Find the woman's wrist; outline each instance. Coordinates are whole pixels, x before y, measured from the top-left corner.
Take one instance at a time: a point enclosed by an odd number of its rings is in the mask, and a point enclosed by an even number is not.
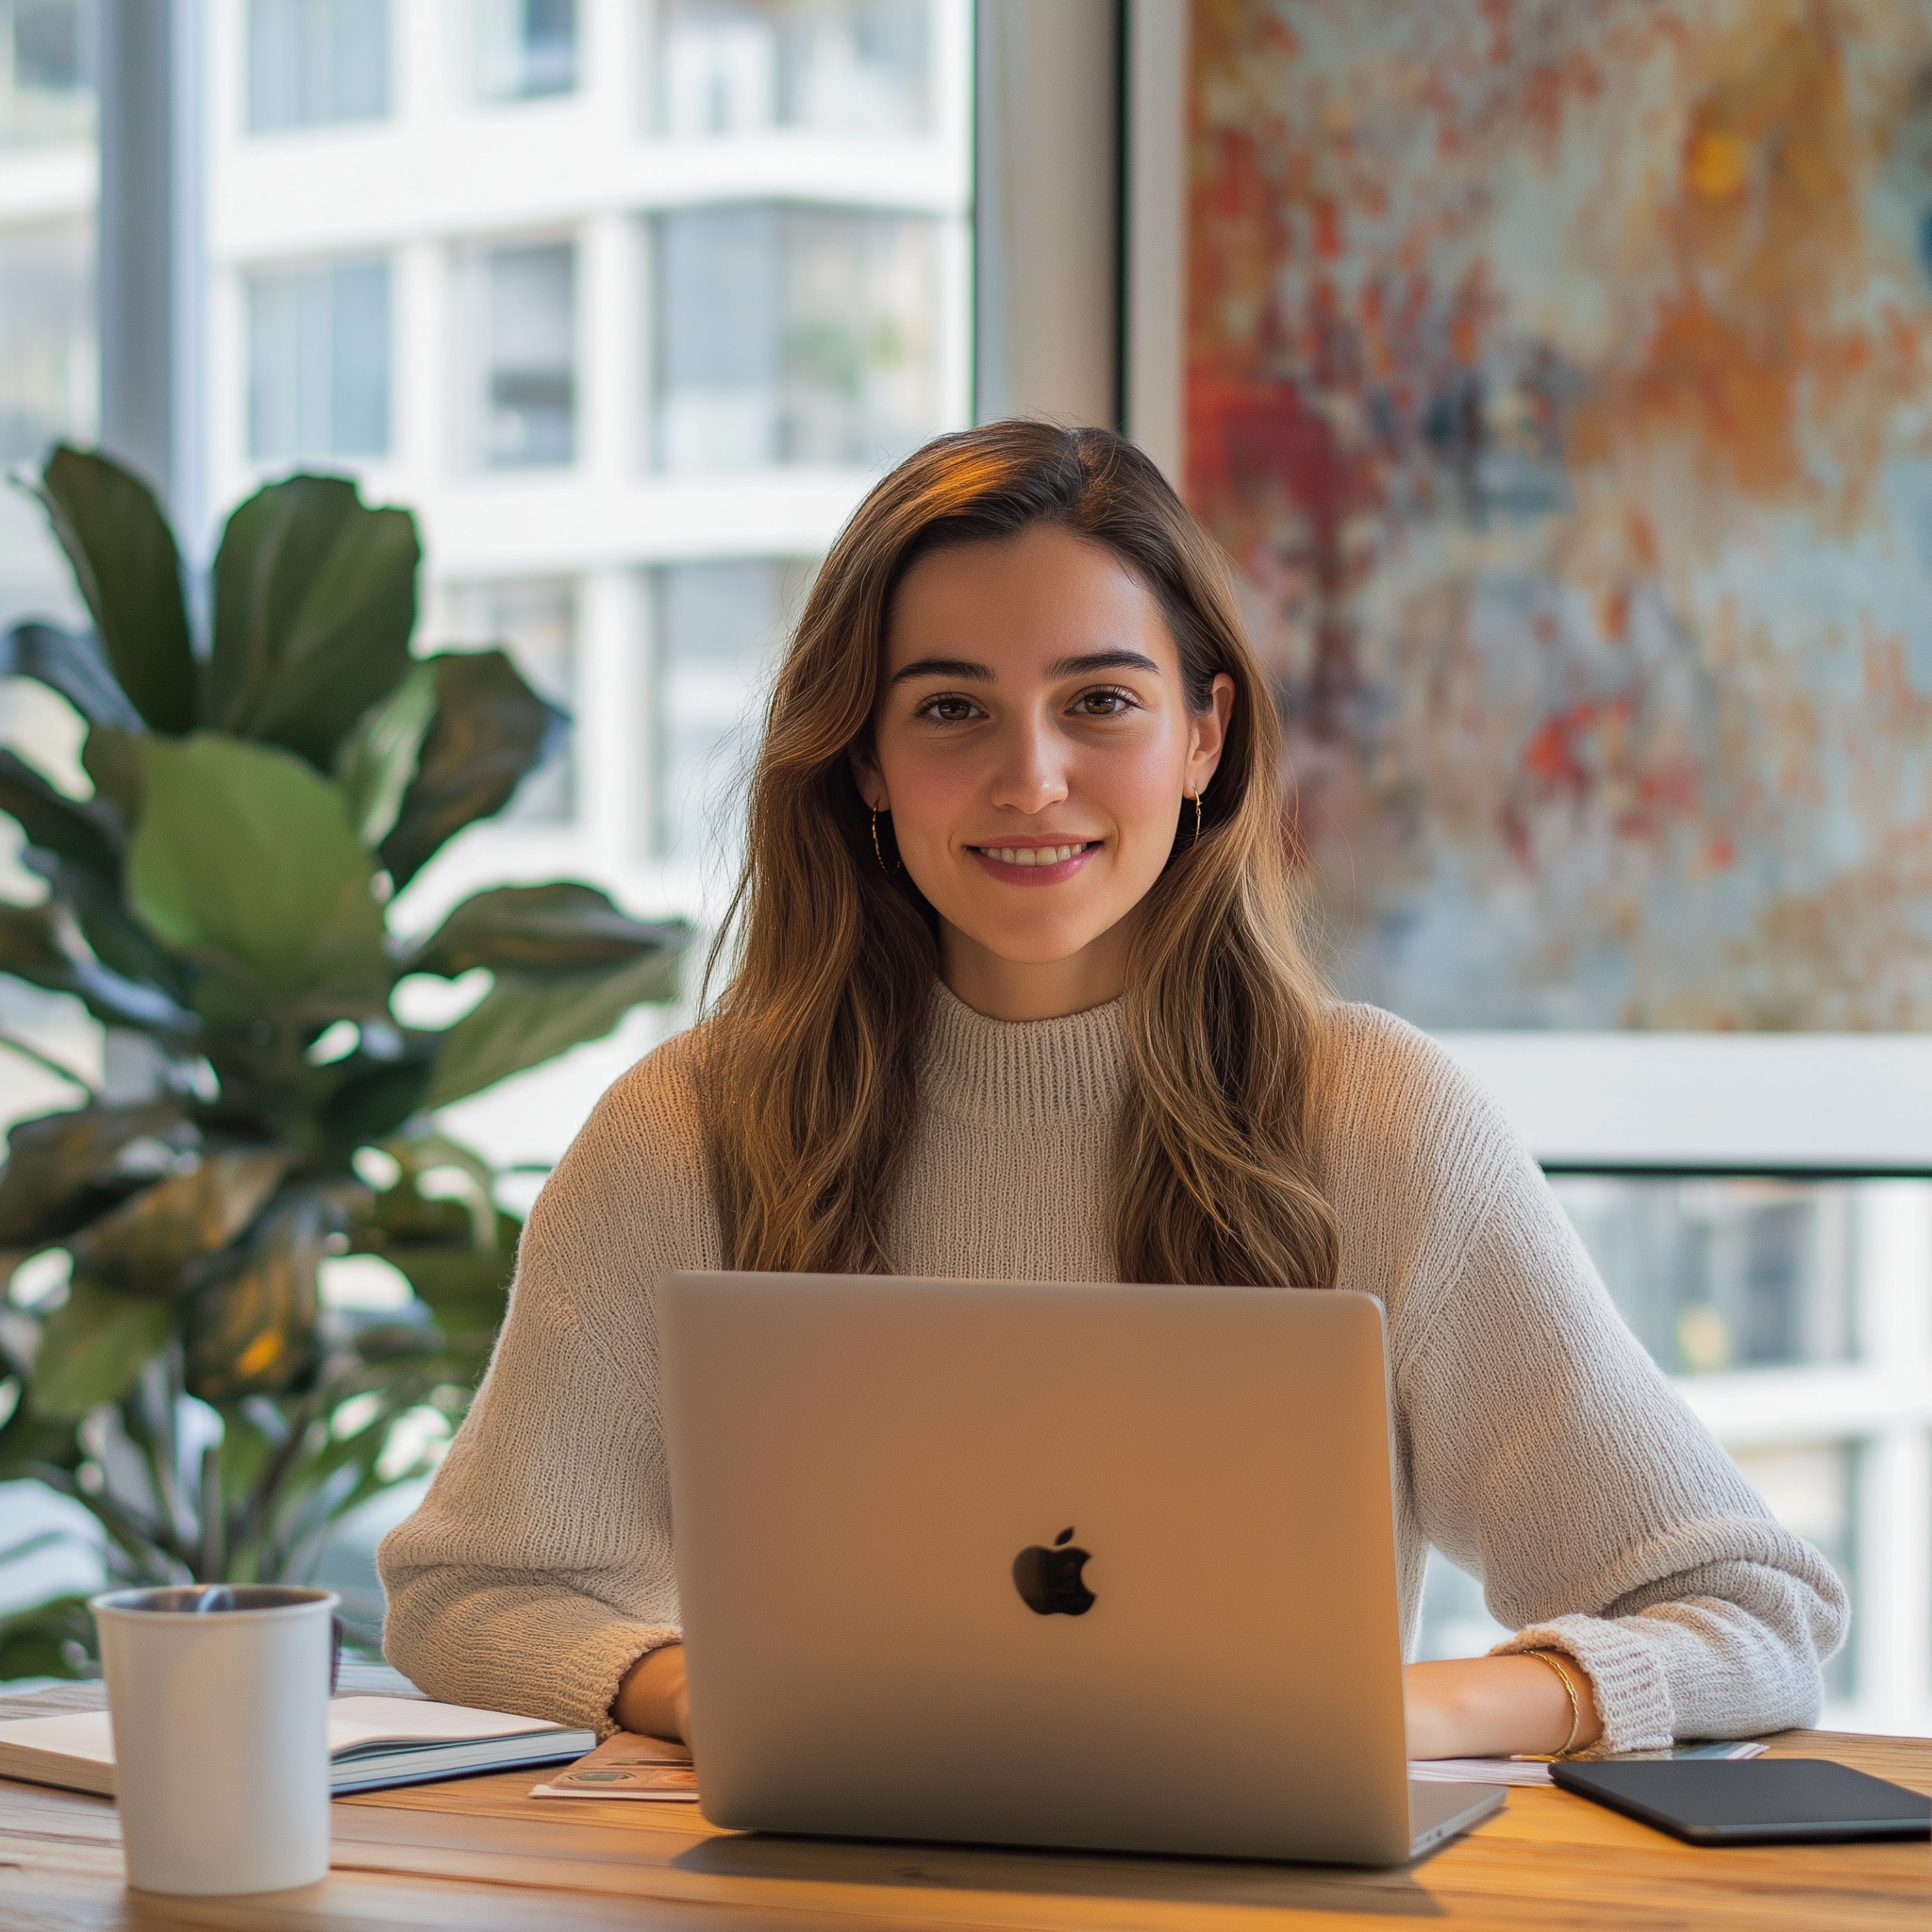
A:
[[[609,1707],[611,1717],[622,1729],[636,1734],[689,1743],[689,1708],[682,1643],[674,1640],[643,1655],[626,1673]]]
[[[1568,1656],[1560,1659],[1571,1688],[1541,1657],[1516,1654],[1413,1664],[1403,1674],[1410,1757],[1547,1756],[1567,1746],[1573,1752],[1586,1749],[1602,1736],[1603,1726],[1589,1674]]]

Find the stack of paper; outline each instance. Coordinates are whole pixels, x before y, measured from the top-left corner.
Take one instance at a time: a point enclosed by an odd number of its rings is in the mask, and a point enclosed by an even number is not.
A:
[[[1408,1774],[1412,1780],[1437,1782],[1466,1782],[1507,1786],[1551,1785],[1550,1760],[1531,1757],[1512,1758],[1458,1758],[1409,1761]],[[1668,1751],[1628,1754],[1636,1757],[1749,1758],[1763,1755],[1767,1746],[1751,1740],[1723,1740],[1710,1742],[1678,1744]]]
[[[684,1746],[620,1732],[579,1762],[533,1789],[532,1797],[599,1798],[695,1803],[699,1796],[691,1754]]]
[[[332,1790],[339,1794],[577,1758],[594,1743],[594,1733],[517,1715],[404,1698],[351,1695],[331,1703],[329,1724]],[[0,1775],[106,1795],[114,1793],[114,1755],[110,1718],[104,1710],[0,1723]]]

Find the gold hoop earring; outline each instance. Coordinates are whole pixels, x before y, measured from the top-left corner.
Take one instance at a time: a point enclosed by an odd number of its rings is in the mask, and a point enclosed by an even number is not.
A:
[[[1192,796],[1195,807],[1195,821],[1193,845],[1198,846],[1201,835],[1203,808],[1200,791],[1198,789]]]
[[[876,860],[882,873],[889,871],[884,862],[878,836],[878,825],[879,808],[875,806],[872,808],[871,821],[871,834]]]

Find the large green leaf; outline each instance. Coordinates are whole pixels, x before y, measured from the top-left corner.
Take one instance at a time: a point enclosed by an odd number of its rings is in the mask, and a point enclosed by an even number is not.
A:
[[[539,886],[493,888],[475,894],[454,908],[435,934],[409,958],[408,970],[453,977],[478,966],[532,976],[617,966],[649,955],[680,952],[691,942],[692,929],[684,922],[643,923],[629,918],[599,889],[579,883],[560,882]]]
[[[194,1285],[194,1264],[224,1248],[249,1225],[297,1158],[289,1148],[236,1148],[206,1155],[192,1172],[167,1176],[127,1198],[69,1241],[77,1266],[104,1283],[139,1297],[171,1297]]]
[[[345,795],[351,822],[363,843],[375,851],[394,825],[408,787],[416,775],[421,749],[437,711],[437,673],[432,663],[416,663],[390,694],[366,711],[339,747],[335,761],[336,777]]]
[[[92,726],[82,747],[81,763],[95,786],[94,806],[98,816],[110,809],[117,814],[124,832],[139,822],[142,800],[142,763],[140,736],[104,724]]]
[[[492,650],[472,653],[441,653],[426,660],[435,670],[438,702],[435,719],[421,747],[416,774],[405,795],[396,823],[380,846],[380,858],[400,891],[444,843],[465,825],[501,810],[525,775],[562,747],[570,720],[526,686],[505,653]]]
[[[80,943],[73,917],[61,904],[54,901],[30,908],[0,902],[0,970],[42,989],[77,995],[96,1018],[110,1024],[186,1037],[196,1029],[196,1018],[159,988],[122,976],[98,963]]]
[[[173,1324],[173,1311],[166,1302],[130,1297],[76,1274],[64,1304],[47,1318],[41,1337],[30,1385],[30,1402],[40,1414],[58,1418],[77,1419],[101,1403],[120,1400],[168,1338]]]
[[[408,670],[420,550],[413,519],[405,510],[364,507],[352,481],[299,475],[263,489],[234,511],[225,532],[214,567],[214,634],[202,720],[222,731],[280,744],[328,772],[340,742],[368,708],[388,694]]]
[[[75,1472],[88,1456],[79,1440],[73,1421],[46,1417],[35,1410],[22,1390],[16,1390],[12,1411],[0,1430],[0,1482],[32,1479],[49,1470]],[[8,1325],[15,1345],[5,1353],[5,1365],[25,1383],[28,1376],[27,1362],[34,1349],[19,1346],[22,1341],[39,1342],[38,1321]]]
[[[250,1241],[223,1274],[190,1301],[187,1330],[187,1385],[190,1392],[212,1404],[252,1393],[274,1393],[304,1376],[314,1363],[318,1305],[318,1272],[325,1233],[323,1204],[313,1192],[294,1190],[263,1217]]]
[[[87,1223],[127,1190],[116,1182],[115,1162],[124,1148],[136,1140],[168,1133],[181,1121],[181,1103],[171,1100],[138,1106],[92,1107],[46,1115],[16,1124],[8,1135],[8,1158],[0,1181],[0,1248],[24,1249],[50,1243]]]
[[[338,790],[287,753],[200,733],[182,743],[150,738],[142,743],[143,806],[129,855],[128,890],[139,916],[163,942],[194,957],[242,969],[273,996],[288,1003],[328,1001],[350,1009],[380,1008],[391,978],[380,908],[374,897],[370,857],[353,835]]]
[[[97,803],[74,800],[55,788],[44,776],[11,751],[0,750],[0,808],[17,820],[30,847],[81,868],[109,886],[119,886],[118,819]]]
[[[71,962],[58,938],[54,908],[47,906],[24,906],[0,901],[0,972],[9,973],[32,984],[55,991],[71,991]]]
[[[27,868],[48,880],[55,895],[71,907],[92,952],[106,967],[130,980],[149,982],[177,995],[182,990],[177,970],[129,915],[123,902],[121,847],[125,828],[119,807],[109,797],[79,802],[58,791],[37,771],[10,752],[0,750],[0,808],[18,820],[28,842],[23,858]],[[124,743],[142,744],[157,741],[124,739]]]
[[[423,1106],[441,1037],[425,1031],[407,1034],[408,1048],[402,1058],[385,1060],[360,1054],[341,1064],[345,1076],[322,1110],[321,1124],[330,1148],[344,1158],[359,1145],[379,1141],[400,1129]]]
[[[150,489],[129,471],[107,458],[60,445],[43,471],[39,491],[72,566],[120,688],[153,730],[173,734],[184,733],[194,725],[197,680],[175,540]]]
[[[87,722],[133,730],[142,729],[142,719],[117,682],[94,637],[82,633],[68,633],[43,624],[28,622],[0,637],[0,675],[33,678],[62,695]]]
[[[424,1103],[428,1108],[444,1106],[585,1041],[609,1033],[634,1005],[675,998],[677,986],[677,958],[671,953],[654,953],[617,969],[535,977],[504,973],[479,1005],[450,1029]]]

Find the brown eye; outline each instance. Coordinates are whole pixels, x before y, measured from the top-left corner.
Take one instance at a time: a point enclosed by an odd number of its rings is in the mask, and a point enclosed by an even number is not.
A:
[[[1075,702],[1074,708],[1078,714],[1092,717],[1110,717],[1120,715],[1136,706],[1130,692],[1115,688],[1108,688],[1083,693]]]
[[[933,718],[942,722],[967,722],[974,713],[976,708],[970,700],[958,695],[940,695],[925,701],[918,707],[915,715]]]

